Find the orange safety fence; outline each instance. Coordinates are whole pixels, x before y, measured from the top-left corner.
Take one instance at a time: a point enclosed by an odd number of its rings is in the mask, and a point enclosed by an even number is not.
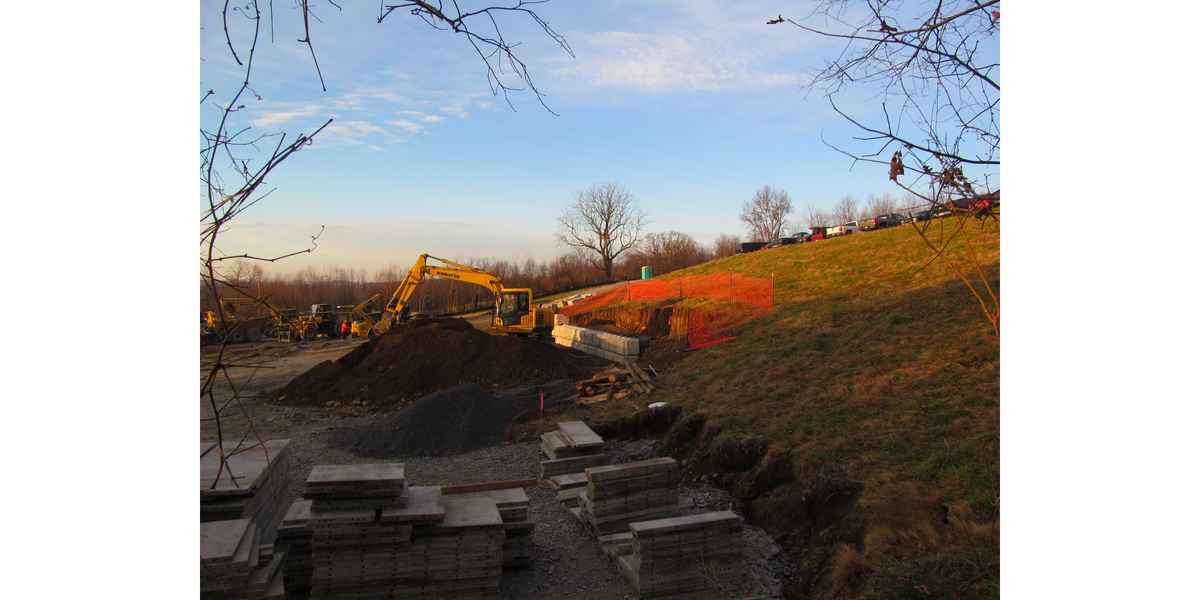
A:
[[[722,334],[728,329],[769,312],[773,307],[773,278],[751,278],[731,273],[722,273],[713,275],[683,276],[662,280],[633,281],[559,309],[558,313],[571,316],[628,301],[674,298],[719,298],[733,301],[689,311],[687,328],[690,348],[697,348],[733,339]]]

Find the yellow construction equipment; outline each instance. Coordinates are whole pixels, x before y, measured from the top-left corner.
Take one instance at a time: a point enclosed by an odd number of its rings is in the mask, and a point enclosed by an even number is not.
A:
[[[297,310],[280,308],[267,301],[261,301],[250,298],[222,298],[220,304],[229,321],[227,323],[234,331],[229,341],[239,342],[244,338],[252,342],[256,342],[265,337],[270,338],[276,337],[280,329],[288,329],[292,332],[291,339],[300,340],[301,330]],[[238,307],[264,308],[272,314],[271,318],[244,314]],[[240,329],[245,332],[243,336],[238,336],[236,331]],[[257,334],[253,329],[258,329]]]
[[[495,295],[493,318],[493,328],[500,333],[522,335],[545,334],[553,330],[554,312],[550,309],[532,306],[532,290],[527,288],[505,288],[496,276],[485,271],[424,254],[417,261],[393,295],[374,328],[375,334],[381,334],[391,327],[394,322],[408,318],[408,300],[426,275],[446,278],[483,286],[492,290]],[[426,264],[429,257],[450,266],[431,266]]]
[[[385,296],[382,294],[376,294],[351,310],[352,314],[356,315],[362,320],[352,325],[352,335],[356,337],[374,337],[374,328],[377,322],[365,309],[374,301]]]

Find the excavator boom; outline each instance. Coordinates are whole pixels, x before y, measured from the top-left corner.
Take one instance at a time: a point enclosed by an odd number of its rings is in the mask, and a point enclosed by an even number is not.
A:
[[[418,259],[390,300],[374,330],[376,334],[382,334],[397,321],[407,317],[407,303],[425,276],[436,276],[471,283],[489,288],[495,296],[495,310],[493,324],[497,331],[504,333],[531,334],[546,331],[552,327],[553,313],[547,309],[536,309],[531,306],[532,292],[527,289],[506,289],[496,276],[485,271],[429,255],[424,253]],[[432,266],[427,263],[430,257],[449,266]]]

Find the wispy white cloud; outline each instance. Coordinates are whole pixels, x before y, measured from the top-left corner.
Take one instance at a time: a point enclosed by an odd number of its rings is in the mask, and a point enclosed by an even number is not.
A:
[[[578,33],[572,40],[579,59],[556,70],[555,75],[596,87],[628,88],[648,92],[745,90],[794,85],[800,82],[799,73],[771,71],[764,59],[751,49],[738,46],[736,39],[707,39],[703,37],[675,34],[656,34],[611,31],[592,34]]]
[[[430,115],[419,111],[407,110],[402,111],[397,111],[397,114],[413,116],[427,122],[439,122],[445,120],[445,118],[437,115]]]
[[[335,121],[326,127],[315,140],[323,145],[334,144],[356,145],[363,143],[363,139],[376,134],[385,134],[386,130],[378,126],[362,121],[347,121],[339,122]]]
[[[324,106],[313,104],[307,104],[305,105],[290,107],[286,110],[272,111],[265,112],[261,117],[251,120],[251,124],[255,127],[275,127],[284,123],[313,116],[327,110]]]
[[[461,104],[456,103],[452,105],[440,107],[441,111],[461,118],[465,118],[469,116],[468,112],[464,110]]]
[[[379,146],[375,145],[371,144],[373,145],[368,145],[367,148],[373,151],[382,152],[386,151],[385,150],[385,149]]]
[[[423,133],[428,134],[424,126],[404,119],[402,119],[397,121],[389,120],[386,123],[395,127],[406,130],[412,133]]]

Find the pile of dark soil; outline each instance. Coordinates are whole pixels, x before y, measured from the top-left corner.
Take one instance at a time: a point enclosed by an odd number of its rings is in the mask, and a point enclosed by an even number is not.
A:
[[[560,380],[546,385],[509,390],[496,394],[469,382],[422,397],[402,411],[396,411],[381,419],[375,419],[366,427],[337,430],[331,433],[328,443],[368,458],[442,457],[496,445],[504,441],[504,430],[511,419],[520,412],[539,406],[543,392],[548,407],[574,390],[571,380]]]
[[[505,387],[542,383],[562,379],[583,379],[589,375],[589,367],[567,351],[544,340],[491,335],[475,329],[465,319],[419,319],[395,326],[384,335],[360,345],[339,360],[320,363],[268,397],[268,402],[291,406],[324,406],[333,401],[338,405],[365,404],[369,410],[390,410],[406,406],[422,396],[465,383],[473,383],[484,388]]]

